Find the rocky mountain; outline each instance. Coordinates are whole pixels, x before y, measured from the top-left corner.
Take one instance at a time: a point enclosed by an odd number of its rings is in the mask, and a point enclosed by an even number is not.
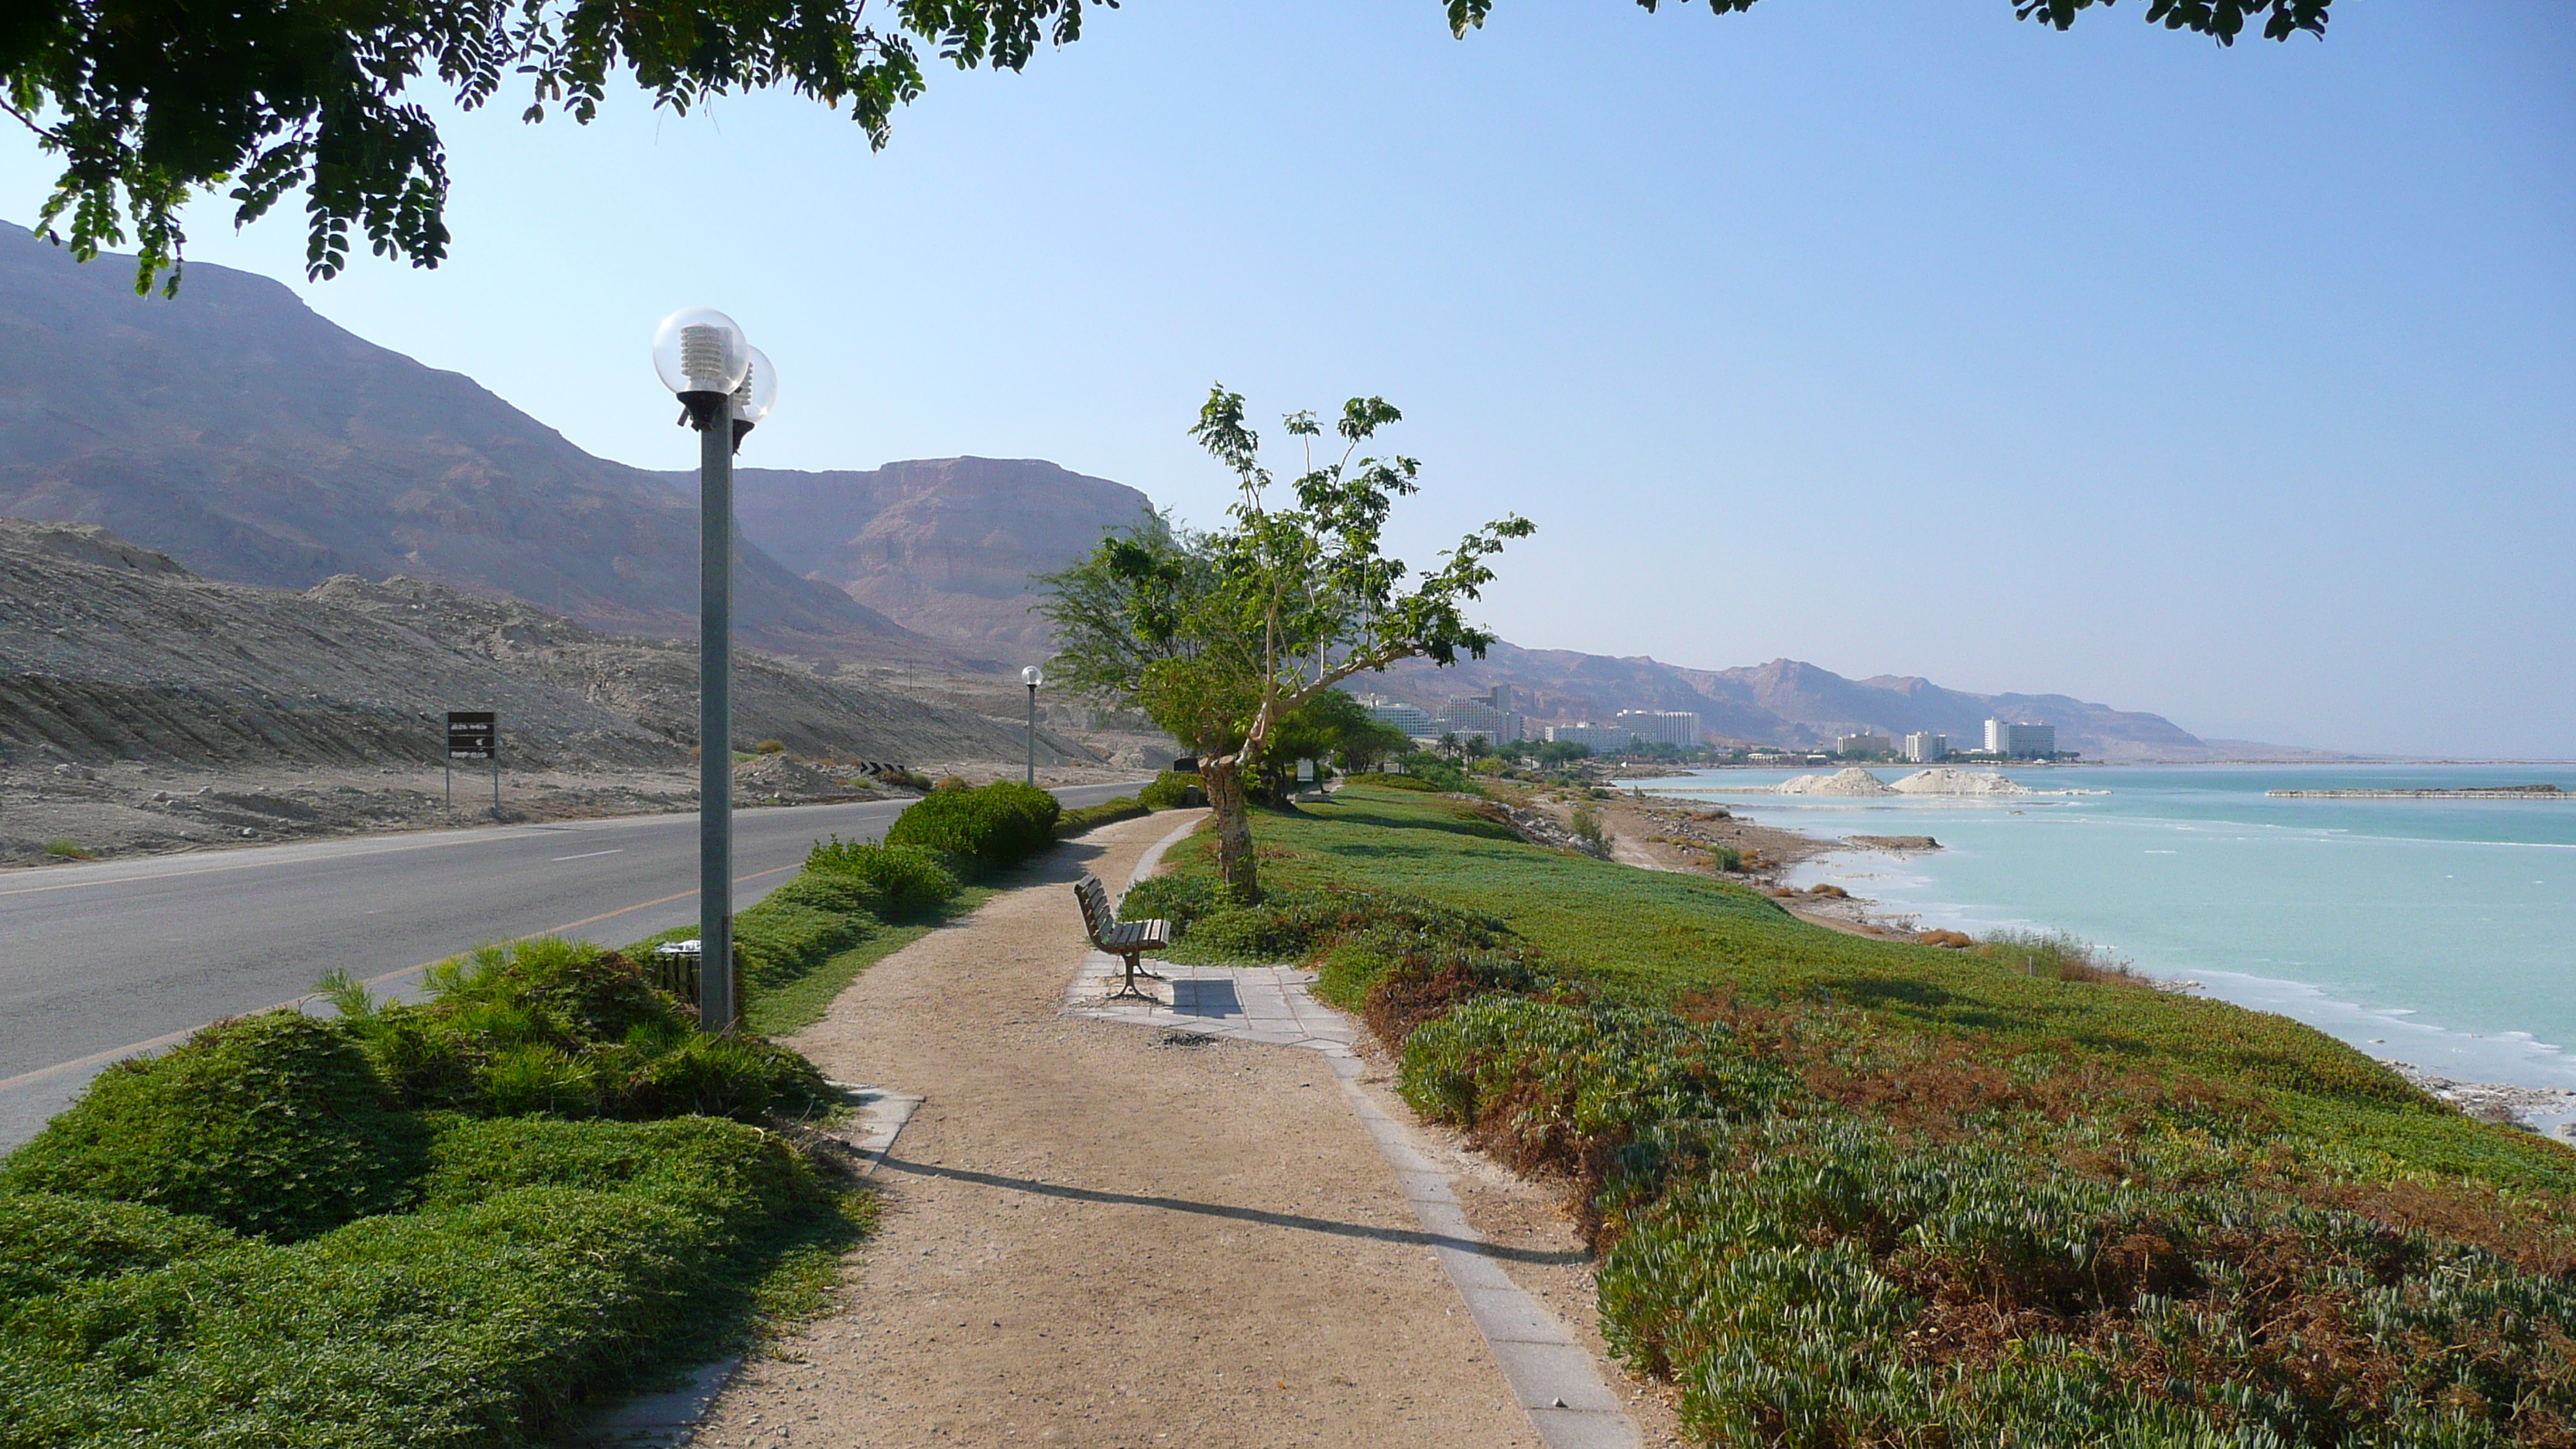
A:
[[[697,528],[694,496],[652,473],[595,458],[462,375],[436,370],[362,340],[315,314],[284,286],[260,276],[205,264],[191,265],[177,299],[133,296],[129,262],[109,257],[84,266],[20,228],[0,222],[0,515],[102,525],[209,578],[302,590],[336,574],[425,577],[474,594],[530,600],[608,632],[669,637],[695,634]],[[753,546],[738,557],[737,622],[745,642],[775,650],[830,657],[952,659],[954,651],[910,633],[839,589],[809,581]]]
[[[958,458],[894,462],[870,471],[738,470],[736,511],[744,534],[791,569],[834,586],[915,631],[1015,664],[1042,661],[1052,652],[1045,623],[1032,613],[1031,577],[1064,568],[1094,545],[1104,531],[1134,523],[1151,505],[1145,495],[1125,485],[1069,471],[1049,461]]]
[[[2058,694],[1980,694],[1947,689],[1917,677],[1880,676],[1855,681],[1803,661],[1777,659],[1759,666],[1710,671],[1671,665],[1645,657],[1619,658],[1561,650],[1528,650],[1500,643],[1482,661],[1466,660],[1447,670],[1414,660],[1355,686],[1430,707],[1507,682],[1534,721],[1607,720],[1622,709],[1693,710],[1710,733],[1741,741],[1799,746],[1829,745],[1837,734],[1872,730],[1900,736],[1916,730],[1946,733],[1955,748],[1974,748],[1982,739],[1982,722],[1989,717],[2056,725],[2060,747],[2099,761],[2175,760],[2242,757],[2246,741],[2213,746],[2156,714],[2120,710]]]
[[[501,714],[505,761],[513,767],[686,766],[698,739],[695,645],[605,636],[517,601],[494,600],[402,575],[379,583],[344,574],[297,593],[199,578],[164,554],[132,545],[101,528],[0,519],[0,764],[140,759],[185,766],[434,764],[443,754],[442,713],[449,709],[492,709]],[[735,748],[775,737],[796,753],[899,762],[1019,759],[1026,746],[1022,726],[744,652],[736,663]],[[1041,730],[1041,763],[1091,762],[1088,750]]]

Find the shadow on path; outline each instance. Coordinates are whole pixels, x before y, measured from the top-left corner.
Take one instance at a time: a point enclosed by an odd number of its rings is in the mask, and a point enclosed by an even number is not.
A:
[[[1517,1249],[1472,1238],[1405,1229],[1383,1228],[1243,1207],[1196,1202],[1175,1198],[1110,1192],[908,1161],[888,1156],[880,1169],[1090,1203],[1142,1206],[1375,1241],[1452,1250],[1476,1256],[1536,1265],[1564,1265],[1588,1261],[1582,1252]]]

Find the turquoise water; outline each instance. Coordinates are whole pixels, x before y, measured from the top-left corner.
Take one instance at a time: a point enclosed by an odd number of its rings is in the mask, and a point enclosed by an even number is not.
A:
[[[1724,770],[1636,784],[1650,793],[1713,801],[1764,824],[1821,834],[1934,835],[1945,849],[1929,854],[1838,853],[1801,866],[1792,883],[1834,882],[1922,925],[1979,932],[2007,926],[2068,931],[2109,947],[2153,975],[2197,981],[2207,994],[2307,1021],[2375,1054],[2461,1079],[2576,1088],[2576,802],[2267,800],[2267,789],[2438,788],[2544,782],[2576,791],[2576,766],[2323,766],[2094,767],[2005,771],[2034,790],[2108,791],[1979,799],[1776,796],[1745,792],[1800,772]],[[1872,772],[1891,783],[1910,771],[1884,766]]]

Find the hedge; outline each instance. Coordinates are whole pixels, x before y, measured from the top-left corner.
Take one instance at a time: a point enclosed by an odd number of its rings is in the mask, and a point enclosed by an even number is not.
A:
[[[905,809],[887,832],[886,843],[948,853],[984,871],[1003,869],[1052,844],[1062,804],[1050,793],[1022,783],[1003,781],[976,788],[937,789]]]
[[[1151,814],[1151,809],[1134,797],[1117,797],[1108,801],[1067,811],[1059,818],[1054,832],[1058,839],[1070,839],[1098,826]]]
[[[1208,803],[1202,775],[1165,770],[1139,791],[1138,800],[1150,809],[1159,810],[1202,807]]]

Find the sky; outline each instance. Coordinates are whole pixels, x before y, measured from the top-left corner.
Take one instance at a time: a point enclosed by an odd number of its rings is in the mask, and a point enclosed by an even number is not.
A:
[[[1378,393],[1407,414],[1385,441],[1424,462],[1425,490],[1398,515],[1397,553],[1420,560],[1507,510],[1539,526],[1504,558],[1480,617],[1512,642],[1723,668],[1788,655],[1850,675],[1911,674],[1970,691],[2065,692],[2229,737],[2393,753],[2576,758],[2576,9],[2559,0],[2342,0],[2325,41],[2215,43],[2147,25],[2135,0],[2058,32],[2014,20],[2010,0],[1767,0],[1741,16],[1595,0],[1500,0],[1486,29],[1452,41],[1437,0],[1132,0],[1018,75],[938,73],[877,154],[847,117],[780,93],[731,98],[681,119],[622,94],[593,126],[520,124],[515,103],[447,119],[454,255],[435,271],[364,258],[339,280],[305,283],[297,209],[236,234],[219,205],[194,213],[189,257],[286,279],[321,313],[371,340],[476,379],[598,455],[676,469],[695,457],[648,365],[655,322],[685,304],[724,308],[776,362],[782,395],[747,464],[856,469],[911,456],[1038,457],[1133,485],[1199,524],[1219,520],[1231,482],[1184,434],[1212,382],[1243,391],[1262,418]],[[51,175],[29,141],[0,139],[0,217],[30,221]]]

